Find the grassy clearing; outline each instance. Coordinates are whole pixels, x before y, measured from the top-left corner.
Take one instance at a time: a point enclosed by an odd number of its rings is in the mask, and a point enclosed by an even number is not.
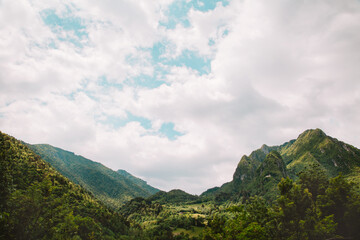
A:
[[[173,234],[176,235],[180,235],[182,233],[187,234],[191,237],[195,237],[200,235],[203,231],[204,228],[202,227],[193,227],[192,229],[188,230],[182,228],[178,228],[173,231]]]

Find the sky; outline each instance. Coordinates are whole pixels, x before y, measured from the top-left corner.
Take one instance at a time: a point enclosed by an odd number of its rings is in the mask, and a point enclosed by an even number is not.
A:
[[[231,180],[240,158],[265,144],[278,145],[295,138],[306,129],[321,128],[325,133],[360,148],[360,0],[306,0],[302,1],[284,0],[156,0],[105,0],[101,1],[89,0],[0,0],[0,131],[32,144],[45,143],[68,150],[105,165],[114,170],[123,169],[145,180],[153,186],[163,190],[182,189],[195,195]]]

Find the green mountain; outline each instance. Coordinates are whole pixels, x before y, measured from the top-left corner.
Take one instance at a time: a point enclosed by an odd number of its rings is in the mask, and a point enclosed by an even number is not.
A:
[[[0,239],[119,239],[123,235],[127,235],[129,230],[129,224],[122,216],[108,208],[93,197],[91,193],[87,192],[84,188],[74,184],[64,177],[46,162],[19,141],[14,138],[0,132]]]
[[[92,161],[68,151],[45,144],[39,144],[35,145],[28,145],[30,149],[40,156],[58,171],[73,182],[80,185],[93,194],[97,198],[111,207],[120,207],[125,202],[136,197],[148,197],[159,190],[148,185],[143,181],[137,178],[129,176],[130,175],[123,172],[116,172],[97,162]]]
[[[348,174],[352,172],[355,168],[360,166],[360,150],[350,145],[328,136],[320,129],[313,130],[308,130],[303,133],[291,144],[280,148],[279,151],[283,157],[289,171],[292,176],[293,176],[302,170],[307,165],[311,163],[320,164],[326,171],[330,177],[334,177],[339,173]]]
[[[141,239],[147,240],[154,239],[243,239],[359,239],[360,196],[355,184],[348,181],[359,181],[360,177],[359,156],[360,150],[326,135],[320,129],[306,131],[296,139],[279,146],[270,147],[265,145],[248,156],[243,156],[237,167],[231,182],[208,190],[199,197],[188,194],[182,190],[160,191],[148,198],[136,197],[126,203],[116,212],[94,197],[92,193],[72,182],[20,141],[0,132],[0,239],[126,239],[130,240]],[[71,164],[82,160],[81,167],[102,165],[65,151],[45,145],[47,151],[53,151],[51,156],[62,159],[53,162],[61,165],[72,174],[77,166]],[[260,197],[252,197],[241,203],[226,203],[218,205],[207,201],[213,199],[217,201],[243,199],[256,194],[275,201],[271,203]],[[135,177],[124,171],[120,171],[117,175],[129,180]],[[99,178],[104,176],[94,174]],[[73,161],[76,156],[80,159]]]
[[[125,170],[120,169],[116,172],[119,174],[124,177],[133,182],[140,187],[148,191],[151,195],[156,193],[159,192],[159,189],[153,187],[147,184],[147,182],[137,177],[136,177],[129,173]]]
[[[320,129],[312,129],[304,132],[296,139],[285,143],[279,146],[271,146],[263,145],[261,148],[254,151],[248,156],[244,155],[239,162],[234,174],[232,181],[211,192],[212,197],[216,200],[220,201],[242,197],[246,198],[253,195],[261,195],[268,199],[274,199],[277,193],[277,185],[281,179],[289,176],[290,178],[297,179],[297,175],[308,166],[313,165],[317,165],[325,172],[328,177],[335,177],[341,172],[348,178],[360,184],[360,150],[350,145],[328,136]]]

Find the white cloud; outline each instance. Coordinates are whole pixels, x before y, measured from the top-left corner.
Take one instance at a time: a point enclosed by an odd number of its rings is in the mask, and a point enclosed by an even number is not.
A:
[[[0,1],[0,130],[30,143],[48,143],[80,154],[114,169],[121,168],[144,178],[156,187],[165,189],[180,188],[195,194],[230,180],[239,159],[264,143],[271,145],[279,144],[296,137],[305,129],[319,127],[329,134],[359,147],[359,118],[360,88],[359,84],[360,6],[358,0],[305,2],[283,1],[233,1],[225,7],[220,4],[212,11],[202,12],[191,9],[188,15],[190,25],[187,29],[180,24],[174,29],[165,29],[158,24],[166,18],[165,13],[169,1],[88,1],[67,2],[57,1]],[[188,67],[167,66],[154,62],[148,49],[159,41],[169,43],[166,57],[177,57],[185,48],[211,60],[211,73],[202,75]],[[79,18],[86,27],[87,38],[81,48],[61,39],[42,21],[40,12],[46,9],[55,9],[58,16]],[[124,80],[143,74],[152,76],[159,66],[164,71],[166,84],[154,89],[124,84]],[[126,120],[127,112],[152,120],[152,129],[146,129],[138,122],[130,122],[120,128],[106,122],[107,115]],[[176,130],[185,134],[172,141],[156,133],[165,122],[173,122]]]
[[[163,32],[167,40],[174,44],[170,52],[167,53],[166,57],[170,58],[174,58],[180,55],[182,51],[187,50],[197,51],[202,57],[212,58],[216,49],[213,45],[209,44],[210,39],[215,43],[220,42],[228,25],[234,17],[234,11],[230,8],[225,8],[220,4],[218,7],[211,11],[204,12],[193,9],[190,10],[188,14],[188,18],[191,25],[188,27],[178,24],[175,29],[168,29]]]

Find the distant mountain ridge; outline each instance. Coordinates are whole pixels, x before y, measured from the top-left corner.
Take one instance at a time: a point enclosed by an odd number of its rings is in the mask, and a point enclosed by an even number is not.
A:
[[[261,148],[254,151],[248,156],[244,155],[239,162],[234,174],[232,181],[224,184],[219,188],[214,188],[206,191],[199,196],[206,197],[211,196],[220,201],[231,198],[236,199],[240,197],[248,197],[254,195],[260,195],[270,199],[276,195],[277,189],[277,183],[284,177],[288,177],[296,179],[298,173],[311,164],[319,165],[326,173],[329,177],[333,177],[340,173],[342,173],[360,183],[360,150],[348,144],[326,135],[321,129],[311,129],[303,132],[298,138],[285,143],[279,146],[268,146],[264,144]]]
[[[124,203],[136,197],[149,198],[153,201],[165,203],[169,202],[178,203],[183,202],[215,200],[216,201],[238,200],[243,197],[247,198],[254,195],[260,195],[272,200],[277,194],[277,185],[281,178],[289,177],[293,179],[297,179],[297,174],[307,167],[314,164],[324,170],[329,177],[334,177],[341,172],[349,179],[360,184],[360,150],[348,144],[326,135],[321,129],[311,129],[303,132],[295,139],[278,146],[271,146],[263,145],[248,156],[244,155],[239,162],[234,172],[232,181],[224,184],[220,187],[215,187],[207,190],[198,197],[186,193],[180,190],[173,190],[167,193],[159,190],[149,185],[143,180],[132,175],[124,170],[120,169],[116,172],[98,163],[64,150],[46,144],[32,145],[28,144],[29,147],[62,174],[75,183],[80,185],[93,194],[100,200],[112,207],[119,207]]]
[[[148,197],[159,191],[159,190],[149,185],[144,181],[137,178],[128,173],[126,174],[120,170],[120,173],[112,170],[97,162],[92,161],[81,156],[76,155],[71,152],[45,144],[40,144],[32,145],[28,144],[28,147],[50,164],[58,171],[73,182],[82,186],[100,200],[112,207],[119,207],[125,202],[137,197]]]
[[[145,181],[140,178],[134,176],[125,170],[121,169],[120,169],[116,171],[118,172],[117,173],[128,179],[133,182],[140,187],[146,190],[151,194],[155,194],[155,193],[159,192],[159,189],[155,188],[151,186]]]

